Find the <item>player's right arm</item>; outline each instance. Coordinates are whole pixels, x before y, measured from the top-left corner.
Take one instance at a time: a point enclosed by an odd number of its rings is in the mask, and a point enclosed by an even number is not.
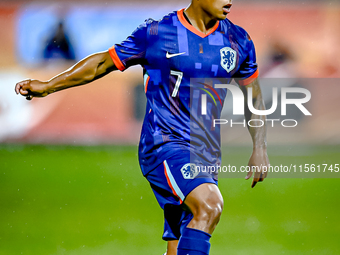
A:
[[[16,84],[15,89],[16,93],[26,97],[26,99],[30,100],[34,97],[44,97],[51,93],[72,87],[83,85],[91,82],[100,78],[113,71],[118,69],[113,62],[108,50],[103,52],[95,53],[83,59],[67,70],[59,74],[47,81],[43,81],[27,79]]]

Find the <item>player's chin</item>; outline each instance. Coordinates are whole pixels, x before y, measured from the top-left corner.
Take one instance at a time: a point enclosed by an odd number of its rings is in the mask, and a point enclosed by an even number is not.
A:
[[[223,20],[227,18],[228,13],[226,12],[224,12],[218,15],[217,16],[216,18],[219,20]]]

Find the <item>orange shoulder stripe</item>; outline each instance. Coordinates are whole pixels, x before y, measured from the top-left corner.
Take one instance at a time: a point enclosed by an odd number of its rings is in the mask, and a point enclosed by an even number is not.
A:
[[[120,59],[117,54],[114,46],[113,46],[109,49],[109,53],[113,61],[116,66],[120,71],[124,71],[126,68]]]

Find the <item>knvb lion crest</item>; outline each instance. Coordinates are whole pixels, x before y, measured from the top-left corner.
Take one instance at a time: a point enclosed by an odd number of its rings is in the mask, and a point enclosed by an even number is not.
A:
[[[229,74],[235,68],[236,64],[236,55],[237,55],[236,51],[229,47],[225,47],[220,50],[221,58],[221,65]]]
[[[184,179],[194,179],[198,174],[199,173],[196,168],[196,165],[192,163],[187,163],[189,164],[185,164],[181,169],[181,172],[183,176]]]

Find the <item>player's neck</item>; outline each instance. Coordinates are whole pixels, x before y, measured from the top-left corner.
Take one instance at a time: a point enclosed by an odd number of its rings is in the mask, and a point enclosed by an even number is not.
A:
[[[186,16],[190,21],[191,25],[193,26],[199,31],[205,34],[209,33],[209,31],[213,28],[217,21],[217,20],[212,17],[208,16],[206,12],[200,8],[196,8],[192,5],[189,6],[189,7],[184,10]]]

